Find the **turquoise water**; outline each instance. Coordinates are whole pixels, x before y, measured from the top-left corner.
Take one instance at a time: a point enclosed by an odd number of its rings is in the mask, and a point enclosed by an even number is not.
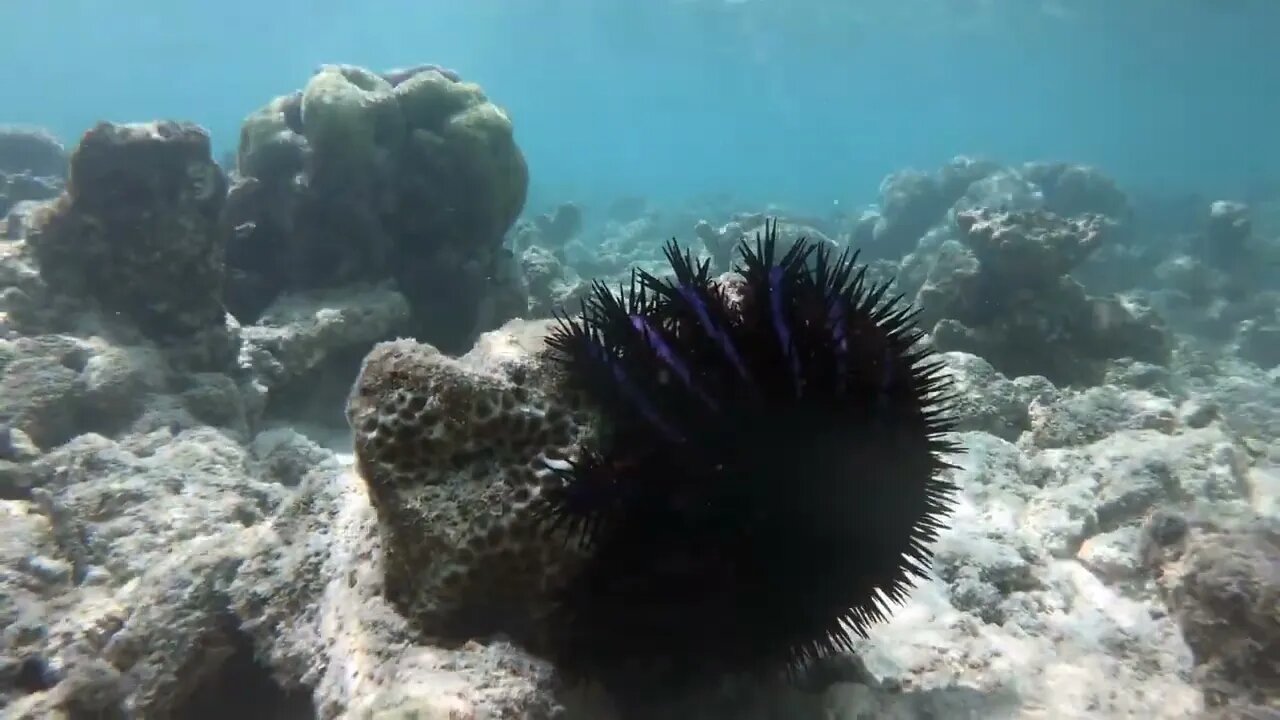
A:
[[[991,0],[888,2],[745,0],[740,2],[583,0],[389,0],[359,3],[307,0],[164,4],[146,0],[47,0],[1,3],[0,121],[43,124],[70,142],[97,119],[189,118],[209,127],[220,149],[233,148],[241,118],[268,99],[300,87],[320,62],[345,62],[379,69],[430,61],[455,68],[510,111],[533,173],[532,203],[638,194],[659,200],[730,191],[749,201],[778,201],[819,210],[835,200],[869,200],[881,176],[905,166],[934,167],[957,153],[984,154],[1005,160],[1058,159],[1099,164],[1126,186],[1243,197],[1280,182],[1280,49],[1280,3],[1176,0],[1131,2]]]

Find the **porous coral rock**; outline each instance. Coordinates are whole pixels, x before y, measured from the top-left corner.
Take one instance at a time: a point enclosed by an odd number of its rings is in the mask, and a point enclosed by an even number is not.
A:
[[[383,557],[376,521],[363,483],[329,454],[309,468],[294,466],[306,475],[296,494],[256,472],[251,456],[231,437],[210,427],[170,435],[167,431],[133,435],[118,441],[87,434],[34,461],[41,484],[33,499],[0,501],[0,714],[21,720],[72,719],[79,717],[233,717],[246,713],[328,720],[371,717],[476,717],[549,720],[560,711],[550,667],[508,643],[487,640],[449,648],[428,645],[384,599]],[[25,658],[38,658],[48,665],[51,688],[17,687],[10,672]],[[252,445],[268,446],[281,439],[275,432]]]
[[[247,555],[228,591],[231,604],[264,660],[278,676],[303,682],[314,691],[316,717],[326,720],[337,718],[478,718],[544,720],[563,716],[552,667],[508,642],[487,639],[444,646],[430,643],[387,599],[388,589],[384,568],[390,559],[365,483],[348,468],[311,471],[296,495],[268,525],[252,529],[245,541]]]
[[[428,635],[460,637],[503,631],[528,641],[560,572],[573,561],[562,540],[540,533],[534,505],[546,472],[541,460],[567,457],[586,429],[587,419],[571,399],[558,394],[556,367],[542,360],[544,324],[513,321],[500,332],[486,334],[471,352],[457,359],[407,339],[377,345],[369,354],[354,385],[347,412],[355,437],[357,465],[377,509],[385,545],[388,593],[396,605]]]

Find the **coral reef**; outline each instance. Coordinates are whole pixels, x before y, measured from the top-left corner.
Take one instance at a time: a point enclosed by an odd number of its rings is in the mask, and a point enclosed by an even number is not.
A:
[[[1022,165],[1021,174],[1041,189],[1045,202],[1044,209],[1062,216],[1072,216],[1082,214],[1100,214],[1117,221],[1127,221],[1133,213],[1128,198],[1112,180],[1093,167],[1057,162],[1033,162]]]
[[[24,202],[51,199],[60,193],[67,174],[67,156],[64,148],[58,140],[43,130],[28,128],[0,127],[0,220],[4,219],[14,207]]]
[[[518,222],[511,232],[513,248],[517,251],[525,250],[535,245],[550,251],[561,261],[565,259],[564,246],[581,232],[583,225],[583,211],[576,203],[562,203],[550,212],[535,215],[532,219]]]
[[[1238,202],[1219,200],[1211,204],[1203,233],[1197,236],[1194,248],[1198,257],[1213,266],[1229,271],[1238,269],[1237,265],[1247,260],[1247,244],[1252,232],[1252,225],[1248,206]]]
[[[1254,229],[1252,210],[1246,204],[1230,201],[1216,201],[1209,204],[1199,227],[1163,257],[1155,268],[1153,298],[1176,329],[1198,339],[1231,346],[1239,356],[1266,369],[1280,363],[1280,275],[1273,272],[1280,255],[1280,232],[1271,237]]]
[[[247,446],[184,411],[195,395],[206,405],[214,393],[149,396],[143,421],[107,437],[86,433],[46,453],[12,429],[0,469],[0,484],[22,482],[22,493],[0,492],[0,702],[6,717],[35,720],[90,713],[158,717],[189,711],[197,700],[225,716],[247,712],[241,700],[265,708],[294,708],[302,718],[433,716],[590,720],[617,718],[607,702],[563,696],[555,669],[515,644],[472,634],[437,612],[445,637],[428,638],[386,598],[404,596],[389,576],[408,548],[425,534],[439,555],[418,557],[420,609],[458,607],[440,581],[465,567],[476,595],[484,578],[507,591],[502,623],[535,614],[538,587],[510,570],[513,560],[542,554],[476,552],[469,517],[503,529],[522,516],[518,480],[535,472],[527,460],[500,454],[455,452],[428,474],[396,474],[372,464],[358,476],[333,454],[283,428],[260,431]],[[891,619],[854,644],[861,661],[815,668],[802,687],[785,689],[766,683],[659,711],[653,720],[855,717],[1012,717],[1031,712],[1067,718],[1087,706],[1095,718],[1192,717],[1203,707],[1201,686],[1190,681],[1194,655],[1161,600],[1142,584],[1141,525],[1153,507],[1194,506],[1203,515],[1280,512],[1280,402],[1273,379],[1246,368],[1195,378],[1195,367],[1133,367],[1086,391],[1059,390],[1036,378],[1005,379],[980,358],[953,352],[942,355],[964,396],[963,456],[951,479],[962,489],[956,523],[940,535],[935,551],[937,573]],[[373,399],[394,399],[396,383],[425,389],[421,396],[441,422],[442,443],[424,445],[424,457],[485,444],[494,436],[544,434],[549,448],[592,438],[589,415],[567,404],[560,438],[533,410],[556,407],[556,370],[541,351],[549,324],[516,322],[483,336],[470,354],[457,360],[404,340],[377,348],[365,366],[413,371],[378,373],[385,393],[351,401],[380,418]],[[236,677],[255,692],[215,692]],[[389,509],[404,524],[393,531],[384,525]],[[487,421],[472,419],[484,407],[494,408]],[[301,332],[299,338],[331,337],[332,333]],[[541,440],[515,454],[537,454]],[[451,498],[437,507],[421,500]]]
[[[387,284],[375,286],[353,286],[339,290],[319,290],[281,295],[264,311],[257,322],[240,329],[239,367],[256,401],[261,401],[264,413],[285,418],[309,418],[318,423],[333,425],[343,422],[342,410],[351,380],[368,348],[377,342],[406,330],[409,325],[409,307],[406,298]]]
[[[66,192],[38,219],[29,240],[43,280],[56,293],[93,300],[106,311],[120,313],[150,337],[162,340],[188,339],[196,333],[224,326],[225,242],[218,226],[227,185],[223,173],[211,158],[209,137],[204,130],[193,124],[162,122],[130,125],[99,124],[85,134],[72,156]]]
[[[890,174],[881,182],[879,205],[859,215],[849,232],[856,245],[871,258],[897,258],[916,249],[917,242],[932,228],[945,221],[951,212],[985,207],[1004,210],[1042,209],[1064,216],[1091,213],[1103,215],[1119,223],[1127,223],[1131,214],[1129,199],[1112,181],[1095,168],[1064,163],[1034,162],[1017,167],[1004,167],[990,160],[959,156],[933,172],[905,170]]]
[[[1280,274],[1280,202],[1179,199],[1156,224],[1096,169],[1050,162],[1011,166],[962,157],[930,173],[903,172],[885,182],[879,207],[832,217],[783,216],[780,250],[806,235],[822,247],[868,250],[868,285],[898,275],[898,289],[921,300],[953,390],[961,454],[941,477],[958,487],[954,522],[932,542],[933,571],[891,616],[788,683],[730,678],[721,688],[679,697],[664,686],[639,703],[566,682],[557,590],[591,564],[594,550],[539,533],[537,499],[564,486],[554,470],[608,444],[610,427],[543,347],[555,324],[503,319],[576,307],[591,277],[625,283],[633,267],[667,277],[662,241],[698,226],[697,259],[728,270],[731,247],[765,218],[727,195],[659,207],[630,197],[607,209],[565,207],[513,227],[529,180],[505,114],[456,73],[433,65],[376,73],[327,65],[301,90],[248,117],[228,199],[202,130],[179,122],[98,126],[72,154],[43,131],[0,129],[0,647],[0,715],[21,720],[145,717],[427,718],[695,720],[840,717],[1267,718],[1276,716],[1275,518],[1280,516]],[[716,280],[732,303],[745,300],[746,279],[730,273]],[[1170,323],[1166,333],[1140,304],[1148,296]]]
[[[529,294],[528,317],[549,318],[554,312],[575,306],[574,302],[583,296],[588,286],[576,277],[554,253],[538,245],[531,245],[520,254],[520,264],[521,274]]]
[[[381,75],[353,66],[324,66],[298,92],[278,98],[248,117],[242,126],[237,165],[240,177],[230,190],[225,221],[230,232],[228,308],[243,322],[253,322],[278,293],[392,279],[409,302],[414,330],[418,336],[455,352],[467,349],[477,333],[525,311],[526,301],[510,253],[502,247],[503,237],[523,208],[529,175],[506,114],[486,97],[480,87],[432,65]]]
[[[1004,373],[1015,375],[1040,374],[1057,383],[1091,384],[1100,379],[1107,359],[1125,357],[1156,363],[1167,362],[1172,347],[1161,321],[1149,310],[1121,297],[1092,297],[1067,274],[1103,243],[1112,223],[1101,215],[1086,215],[1068,219],[1040,210],[1007,212],[985,209],[957,213],[956,221],[965,249],[951,254],[933,268],[917,297],[926,325],[933,328],[934,342],[940,349],[968,351],[984,357]]]

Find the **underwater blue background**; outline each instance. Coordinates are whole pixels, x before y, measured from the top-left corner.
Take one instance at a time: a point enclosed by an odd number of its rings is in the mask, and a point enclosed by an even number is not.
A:
[[[1007,161],[1054,159],[1098,164],[1129,188],[1247,198],[1280,178],[1280,3],[1179,0],[1060,1],[1056,6],[1027,1],[953,0],[859,3],[841,0],[715,2],[606,0],[436,0],[357,2],[294,0],[158,3],[153,0],[45,0],[1,3],[0,121],[48,126],[70,144],[97,119],[128,121],[165,117],[193,119],[211,129],[219,152],[234,147],[241,118],[270,99],[301,86],[320,62],[346,62],[380,69],[432,61],[456,69],[510,111],[534,178],[529,206],[571,199],[591,204],[631,193],[671,202],[704,193],[731,192],[746,201],[779,201],[819,211],[836,200],[871,201],[881,176],[905,166],[933,168],[955,154],[981,154]]]

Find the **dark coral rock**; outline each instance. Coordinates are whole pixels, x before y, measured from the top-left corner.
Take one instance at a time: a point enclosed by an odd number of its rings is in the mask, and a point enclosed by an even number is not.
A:
[[[928,229],[941,220],[954,199],[944,195],[941,185],[934,175],[916,171],[901,171],[886,177],[880,185],[881,204],[880,216],[873,233],[874,243],[869,249],[875,257],[898,257],[914,249],[917,241]]]
[[[192,123],[166,122],[142,124],[99,124],[86,133],[73,154],[67,189],[33,229],[30,240],[44,280],[58,293],[95,299],[104,308],[130,318],[145,334],[158,339],[185,337],[224,324],[225,243],[218,223],[226,192],[226,178],[212,158],[208,132]]]
[[[1100,380],[1107,359],[1127,357],[1159,364],[1169,360],[1171,341],[1160,318],[1136,298],[1118,296],[1092,297],[1068,274],[1104,243],[1115,223],[1099,214],[1064,218],[1045,211],[1002,212],[980,209],[956,213],[956,222],[964,248],[949,243],[954,252],[942,253],[918,295],[923,321],[932,328],[938,349],[964,351],[982,356],[1007,375],[1042,375],[1060,384],[1089,384]]]
[[[503,238],[523,208],[528,182],[528,169],[513,136],[510,120],[475,84],[458,81],[456,74],[430,65],[381,75],[353,66],[324,66],[301,92],[277,99],[250,116],[242,127],[237,169],[243,178],[232,191],[225,220],[230,233],[228,307],[241,321],[252,322],[278,293],[393,279],[410,302],[416,335],[452,352],[467,349],[477,333],[525,310],[522,290],[507,271],[513,260],[502,248]]]
[[[1077,218],[1064,218],[1048,212],[999,212],[985,208],[956,214],[956,224],[963,233],[963,240],[987,271],[1004,283],[1010,283],[1016,286],[1037,287],[1066,275],[1103,244],[1114,225],[1102,216],[1090,215]]]
[[[1045,209],[1060,215],[1068,216],[1085,213],[1095,213],[1105,215],[1115,220],[1126,221],[1131,217],[1132,211],[1128,198],[1111,179],[1092,167],[1065,163],[1043,162],[1026,163],[1022,169],[1022,174],[1041,187],[1045,198]]]
[[[1227,270],[1235,269],[1248,260],[1247,244],[1252,233],[1252,222],[1248,206],[1242,203],[1227,201],[1216,201],[1211,204],[1203,232],[1197,239],[1197,255],[1212,266]]]
[[[1273,310],[1271,318],[1267,320],[1257,319],[1245,321],[1240,324],[1238,339],[1240,356],[1262,368],[1267,369],[1280,365],[1280,314]]]
[[[1156,572],[1162,598],[1181,627],[1196,664],[1194,677],[1204,690],[1206,705],[1211,708],[1253,704],[1274,707],[1280,704],[1280,526],[1275,519],[1250,519],[1229,528],[1188,520],[1160,511],[1146,523],[1142,548],[1145,564]]]
[[[51,135],[43,130],[19,128],[0,128],[0,218],[4,217],[18,203],[31,200],[47,200],[55,197],[61,192],[67,169],[67,155],[61,144]]]
[[[999,170],[999,166],[992,162],[960,156],[955,158],[936,172],[929,173],[913,170],[906,170],[894,173],[884,178],[880,186],[880,209],[874,220],[863,218],[858,224],[871,226],[859,232],[871,234],[871,243],[859,246],[873,258],[898,258],[914,250],[919,240],[928,230],[944,220],[948,210],[965,195],[970,186]]]
[[[541,239],[544,246],[554,250],[562,248],[570,240],[580,232],[583,224],[583,216],[582,209],[576,203],[563,203],[555,208],[552,212],[538,215],[534,219],[535,224],[541,232]]]
[[[0,128],[0,173],[28,173],[35,176],[58,178],[65,178],[67,173],[67,154],[61,143],[52,135],[46,131],[33,128]]]

